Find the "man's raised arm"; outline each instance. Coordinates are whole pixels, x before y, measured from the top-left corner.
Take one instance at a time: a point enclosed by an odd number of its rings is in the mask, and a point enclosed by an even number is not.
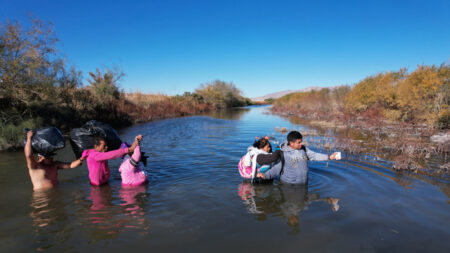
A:
[[[30,131],[27,132],[27,139],[26,144],[24,149],[24,153],[26,158],[27,163],[27,167],[30,169],[34,169],[37,167],[37,163],[33,155],[33,153],[31,143],[31,139],[34,133],[31,129]]]

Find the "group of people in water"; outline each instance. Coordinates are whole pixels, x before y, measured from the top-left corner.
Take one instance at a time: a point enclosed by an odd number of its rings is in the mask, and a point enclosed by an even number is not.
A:
[[[291,131],[287,136],[286,142],[282,143],[276,151],[272,152],[272,147],[268,137],[260,138],[256,140],[252,146],[248,148],[247,154],[242,157],[238,165],[240,175],[244,178],[255,180],[270,180],[278,177],[282,182],[292,184],[306,184],[308,172],[308,160],[315,161],[322,161],[340,159],[340,152],[336,152],[330,155],[315,152],[306,147],[303,142],[303,137],[299,131]]]
[[[110,176],[110,169],[108,165],[108,160],[122,157],[123,161],[119,168],[121,175],[123,186],[137,186],[147,183],[147,177],[140,165],[141,154],[140,143],[142,139],[142,135],[137,135],[132,144],[122,143],[119,149],[108,151],[108,144],[105,137],[98,135],[94,137],[94,142],[93,149],[84,150],[80,158],[69,163],[54,161],[52,156],[48,156],[38,155],[38,160],[34,157],[31,141],[34,131],[28,131],[24,151],[30,176],[34,190],[48,189],[55,187],[58,183],[58,169],[66,169],[75,168],[83,164],[83,160],[87,160],[87,165],[89,172],[90,183],[95,186],[99,186],[108,183]],[[248,148],[246,155],[243,156],[238,165],[239,173],[243,178],[250,179],[254,182],[258,180],[271,180],[275,178],[279,178],[281,182],[292,184],[306,184],[308,172],[307,160],[320,161],[339,159],[340,153],[336,152],[330,155],[315,152],[307,148],[302,142],[303,138],[300,132],[296,131],[292,131],[287,135],[287,139],[276,151],[272,152],[272,147],[268,137],[257,139],[253,145]]]
[[[82,156],[78,159],[69,163],[54,161],[53,155],[46,156],[38,154],[37,161],[34,155],[31,142],[34,131],[28,131],[24,151],[30,176],[34,190],[48,189],[57,186],[58,182],[58,170],[75,168],[83,164],[83,160],[87,160],[87,165],[89,172],[90,183],[95,186],[99,186],[108,183],[110,176],[110,169],[108,165],[108,160],[123,157],[123,161],[119,169],[121,173],[122,184],[126,186],[135,186],[147,183],[147,178],[144,172],[141,168],[140,162],[141,156],[140,143],[142,139],[142,135],[137,135],[131,145],[123,143],[120,148],[116,150],[108,151],[108,144],[104,136],[98,135],[94,137],[94,148],[83,151]]]

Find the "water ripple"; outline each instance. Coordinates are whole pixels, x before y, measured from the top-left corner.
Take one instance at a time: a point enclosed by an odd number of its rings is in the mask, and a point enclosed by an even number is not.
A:
[[[279,245],[285,245],[288,251],[406,251],[417,251],[423,245],[430,245],[427,251],[448,251],[450,189],[447,181],[395,172],[390,169],[389,161],[377,160],[370,156],[345,155],[342,161],[310,162],[309,185],[293,186],[275,181],[271,184],[253,185],[239,177],[237,163],[257,136],[269,135],[282,142],[287,136],[276,131],[276,126],[303,130],[305,135],[314,134],[309,140],[314,151],[329,153],[334,150],[324,150],[314,143],[332,142],[332,137],[306,126],[295,125],[276,116],[263,114],[265,109],[260,106],[211,116],[200,116],[163,120],[133,126],[119,131],[123,140],[131,141],[135,135],[143,133],[142,149],[149,157],[145,170],[149,176],[149,185],[128,189],[122,186],[118,170],[120,159],[109,161],[112,177],[108,186],[94,187],[89,184],[86,167],[60,172],[60,186],[46,194],[33,196],[22,152],[0,155],[0,178],[2,226],[0,236],[5,253],[42,250],[57,251],[77,251],[126,250],[131,242],[135,251],[210,251],[227,242],[219,251],[239,251],[246,250],[266,252],[279,250]],[[60,153],[63,160],[74,159],[68,147]],[[264,243],[270,237],[270,244]]]

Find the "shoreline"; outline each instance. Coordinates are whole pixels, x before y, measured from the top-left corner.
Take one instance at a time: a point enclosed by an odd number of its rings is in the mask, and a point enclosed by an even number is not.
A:
[[[239,108],[246,108],[244,107],[235,107],[219,109],[215,109],[207,106],[206,110],[197,111],[189,113],[183,112],[179,112],[163,115],[157,115],[145,119],[141,118],[136,118],[131,121],[128,118],[123,120],[123,124],[116,124],[109,122],[104,121],[100,121],[108,124],[118,131],[125,128],[140,124],[144,124],[156,121],[162,120],[179,118],[197,116],[202,116],[217,112],[219,113],[227,110]],[[80,124],[74,125],[64,125],[64,127],[58,126],[54,126],[60,129],[65,139],[70,139],[70,132],[72,129],[80,127],[91,119],[87,119]],[[0,145],[0,152],[16,151],[23,148],[22,144],[22,140],[14,144],[4,145]],[[262,105],[256,104],[255,104],[249,106],[260,106]],[[131,114],[127,116],[132,116]],[[25,136],[25,133],[22,134]]]
[[[124,119],[122,124],[115,124],[110,122],[102,121],[101,122],[111,125],[114,129],[118,130],[132,126],[138,124],[143,124],[155,121],[174,118],[182,117],[186,117],[199,115],[210,112],[211,110],[201,111],[189,114],[187,113],[170,114],[163,116],[152,117],[145,120],[138,118],[133,121],[129,121],[128,119]],[[78,125],[73,125],[67,126],[69,125],[60,126],[62,125],[54,126],[61,130],[62,133],[65,139],[70,138],[70,132],[72,129],[80,127],[89,120],[87,120]],[[22,143],[22,139],[18,142],[13,144],[6,144],[0,145],[0,152],[13,151],[23,148]],[[23,135],[25,136],[25,132]]]
[[[331,146],[335,148],[339,147],[350,154],[370,154],[375,153],[390,158],[393,163],[392,168],[396,171],[406,171],[434,176],[445,175],[450,175],[450,130],[446,129],[440,131],[424,124],[417,125],[411,124],[369,119],[360,116],[352,120],[343,121],[341,117],[327,117],[335,120],[328,120],[318,116],[318,114],[313,112],[307,112],[297,113],[287,110],[284,113],[280,107],[276,108],[272,107],[271,113],[288,119],[295,124],[304,124],[323,129],[333,129],[336,131],[355,131],[366,137],[370,135],[371,140],[360,140],[349,137],[339,138]],[[427,164],[431,157],[442,157],[443,162],[437,170],[431,170]],[[330,143],[326,143],[321,147],[326,149],[330,148]],[[314,115],[314,117],[306,117],[302,115]]]

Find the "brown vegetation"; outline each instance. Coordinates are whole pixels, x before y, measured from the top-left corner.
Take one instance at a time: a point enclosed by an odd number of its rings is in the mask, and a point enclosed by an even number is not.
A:
[[[195,94],[187,92],[181,96],[174,96],[143,94],[139,92],[126,94],[118,87],[124,73],[116,68],[97,69],[93,72],[89,72],[88,86],[82,86],[82,73],[74,68],[68,68],[63,60],[57,53],[55,44],[58,40],[53,32],[51,24],[47,24],[33,18],[31,28],[23,30],[21,24],[8,21],[0,25],[0,150],[19,145],[22,138],[24,128],[36,128],[49,125],[55,126],[64,131],[77,127],[92,119],[109,123],[116,127],[129,125],[136,122],[140,122],[163,118],[190,115],[207,111],[211,109],[245,105],[250,101],[241,96],[241,92],[231,83],[226,83],[218,80],[210,84],[202,85]]]
[[[425,124],[429,127],[439,129],[450,129],[450,65],[443,64],[439,66],[420,66],[410,74],[404,69],[394,72],[386,72],[367,77],[352,87],[348,86],[343,86],[332,88],[323,88],[322,90],[289,94],[276,100],[272,109],[276,113],[293,114],[312,119],[323,119],[337,121],[349,121],[355,124],[367,122],[371,124],[383,122],[401,122],[411,124]]]
[[[275,101],[272,109],[274,113],[307,119],[325,122],[329,125],[344,125],[348,127],[370,132],[376,136],[375,141],[380,144],[374,148],[383,147],[383,151],[395,156],[393,157],[395,169],[406,169],[416,171],[420,168],[424,168],[422,161],[434,155],[444,155],[446,160],[450,151],[450,143],[430,144],[430,136],[441,131],[449,133],[450,129],[450,65],[443,64],[439,66],[420,66],[410,74],[404,69],[394,72],[386,72],[367,77],[352,87],[348,86],[342,86],[334,88],[326,88],[316,91],[289,94]],[[364,150],[348,143],[342,147],[352,152],[359,152]]]
[[[209,104],[200,102],[194,97],[189,95],[179,96],[173,96],[149,94],[145,94],[138,92],[133,93],[128,93],[124,95],[126,101],[134,106],[134,111],[128,111],[138,121],[147,121],[155,119],[191,115],[197,113],[208,111],[212,108]]]
[[[397,131],[373,132],[375,131],[347,128],[335,128],[331,132],[329,126],[323,126],[300,130],[304,137],[303,141],[306,146],[321,150],[325,150],[329,153],[339,151],[345,153],[345,160],[356,160],[364,162],[376,161],[377,164],[383,163],[387,164],[391,163],[393,171],[405,171],[432,176],[439,176],[443,175],[448,176],[450,172],[449,162],[450,152],[448,144],[444,143],[439,143],[432,145],[424,138],[418,138],[417,133],[411,128],[401,125],[405,128],[395,128]],[[284,139],[287,132],[298,129],[288,129],[285,127],[278,127],[274,130],[283,136],[279,139]],[[291,118],[292,121],[308,126],[308,122],[303,119],[297,119]]]

